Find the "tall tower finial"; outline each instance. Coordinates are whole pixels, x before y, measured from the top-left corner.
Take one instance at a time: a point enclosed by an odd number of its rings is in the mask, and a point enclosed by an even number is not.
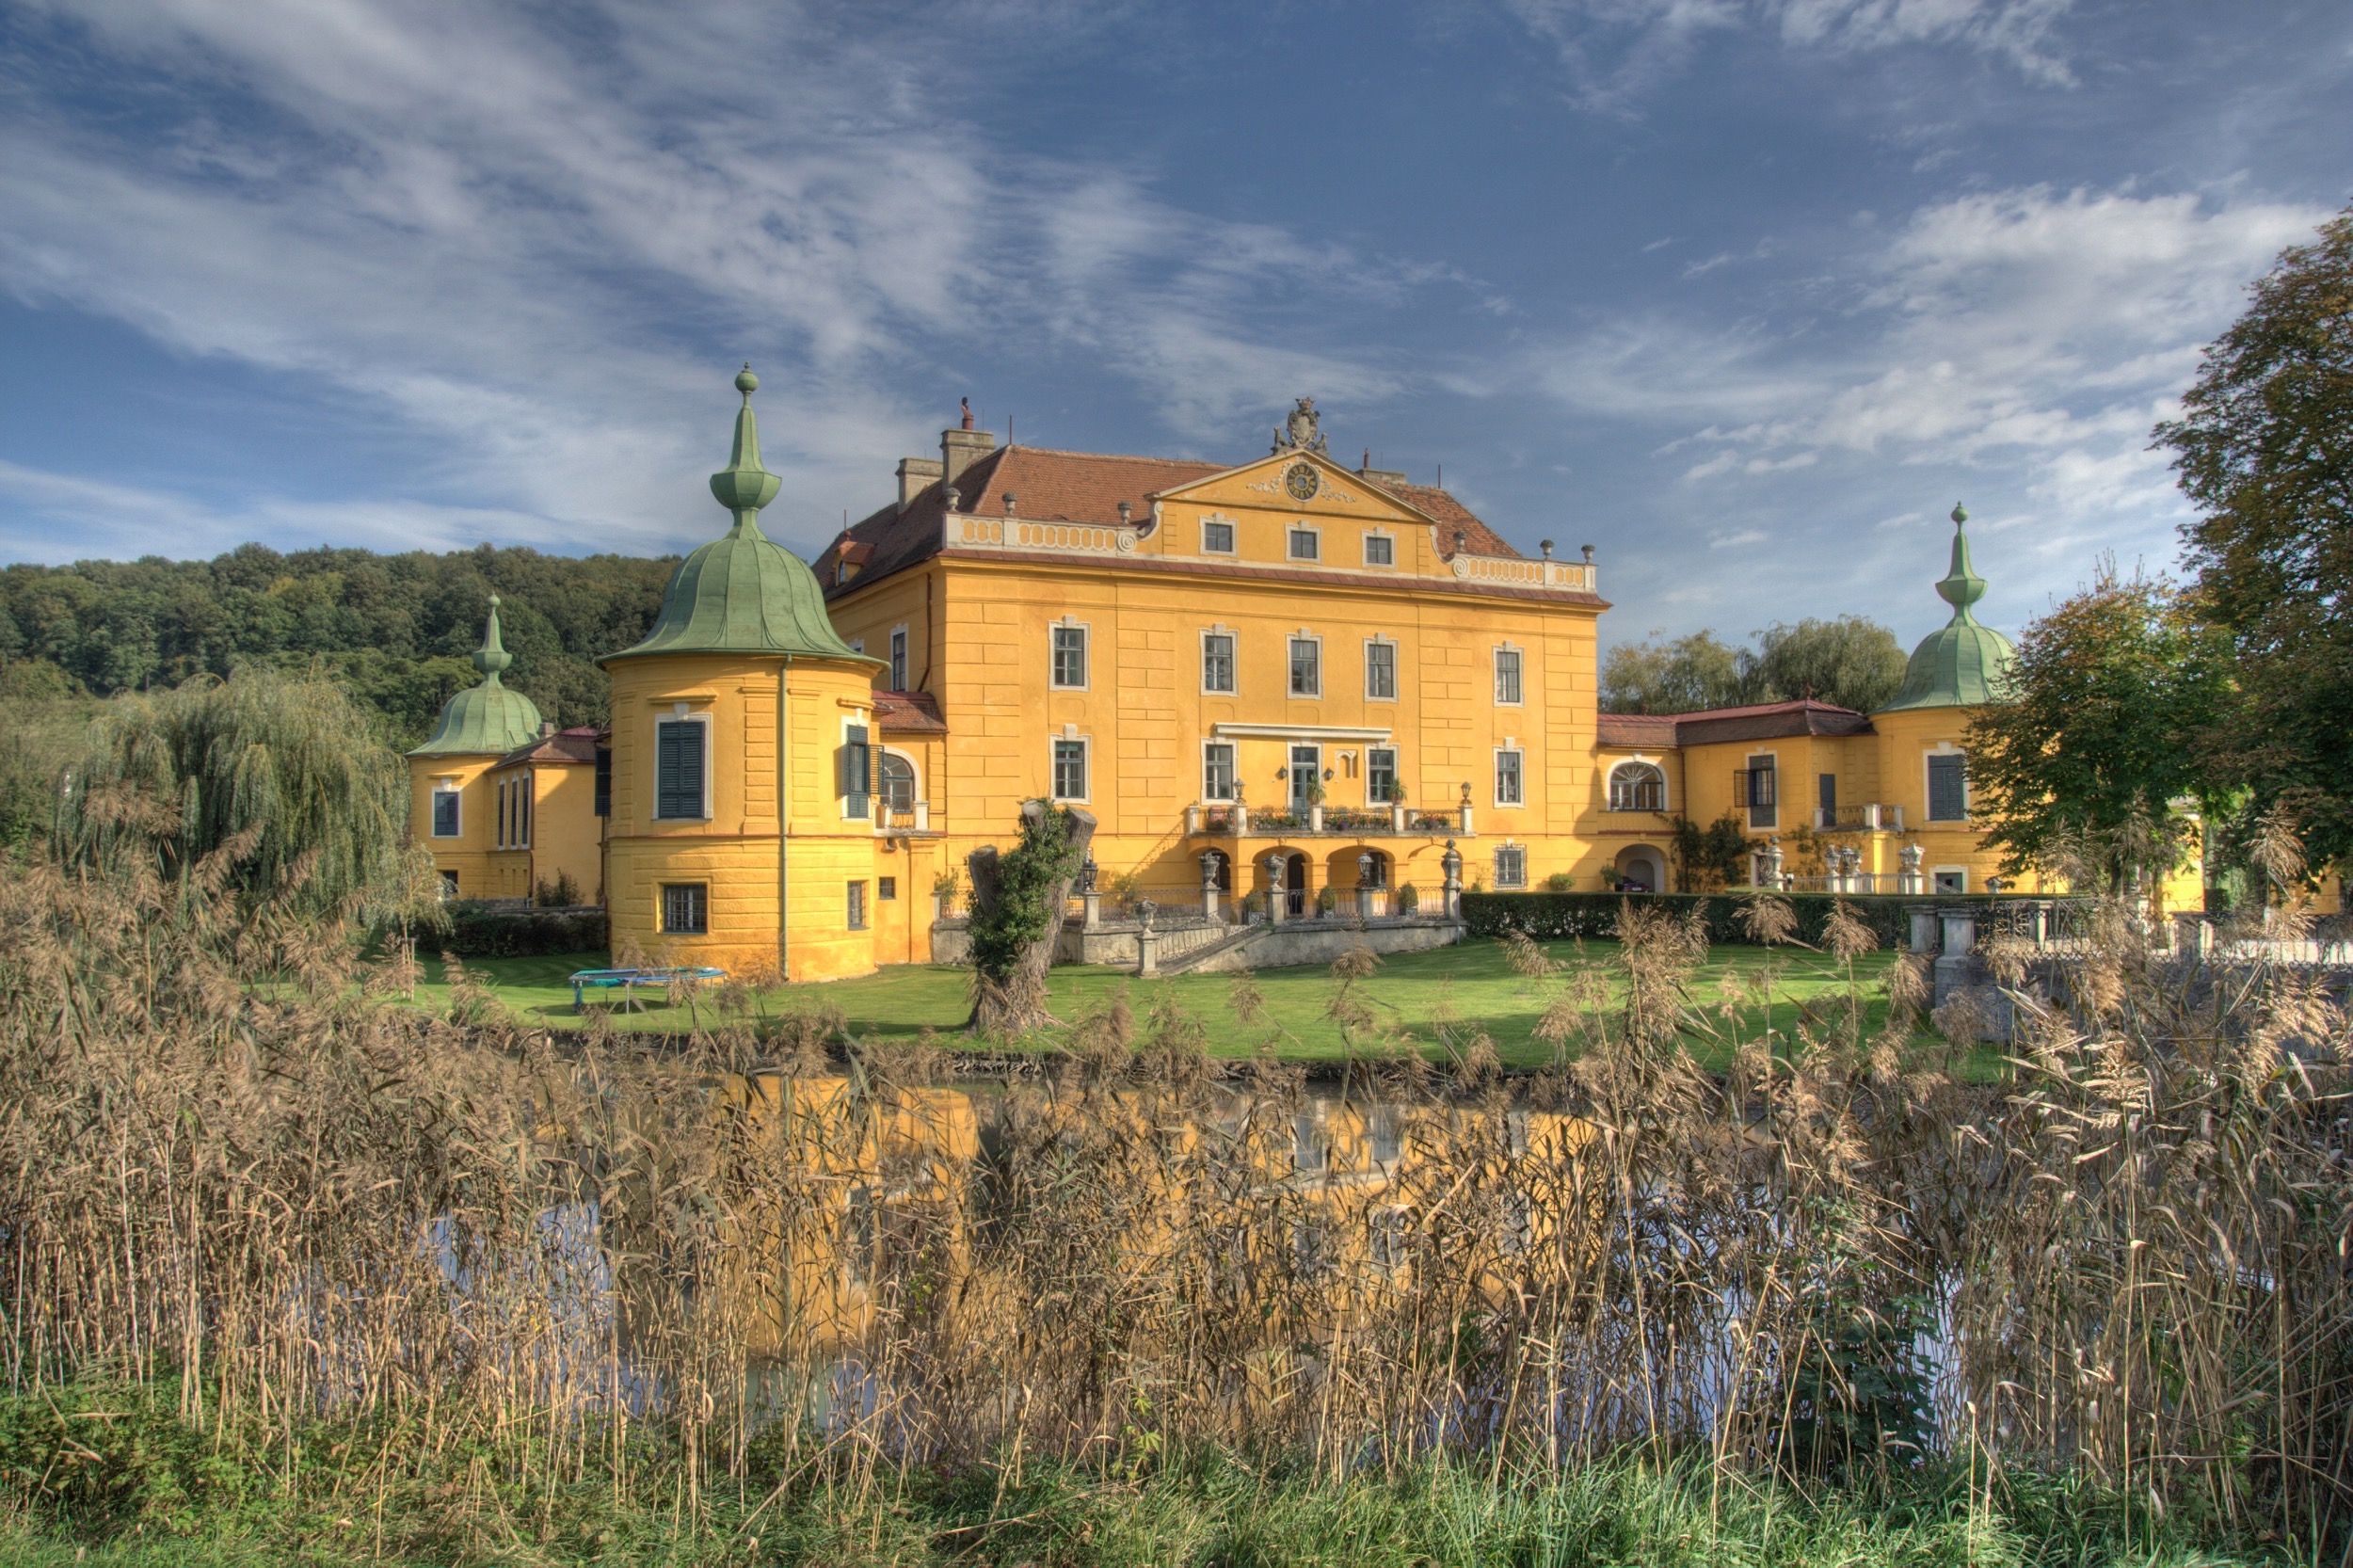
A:
[[[1976,575],[1972,567],[1964,525],[1968,516],[1964,506],[1957,503],[1950,515],[1955,526],[1948,574],[1935,585],[1939,596],[1955,606],[1955,622],[1972,620],[1970,606],[1983,597],[1987,587],[1986,581]]]
[[[780,479],[761,467],[756,417],[750,401],[760,383],[747,362],[733,383],[744,398],[736,419],[729,466],[710,476],[710,486],[716,500],[734,514],[736,530],[758,534],[755,513],[773,500],[780,488]]]
[[[512,657],[503,648],[499,613],[501,599],[495,592],[488,596],[488,609],[483,645],[472,657],[472,665],[484,676],[485,685],[501,685],[501,673],[511,666]]]

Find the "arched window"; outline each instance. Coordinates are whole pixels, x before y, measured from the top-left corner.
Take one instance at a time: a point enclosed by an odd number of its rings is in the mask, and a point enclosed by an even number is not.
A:
[[[879,760],[880,790],[885,806],[896,812],[912,813],[917,797],[915,771],[911,762],[898,754],[884,752]]]
[[[1609,809],[1615,811],[1664,811],[1666,808],[1666,784],[1663,771],[1655,764],[1639,761],[1625,761],[1616,765],[1609,774]]]

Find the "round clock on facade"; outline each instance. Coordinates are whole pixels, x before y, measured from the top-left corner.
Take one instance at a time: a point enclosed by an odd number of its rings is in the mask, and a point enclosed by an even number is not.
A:
[[[1320,475],[1311,464],[1301,462],[1293,465],[1286,471],[1285,487],[1292,497],[1302,501],[1312,499],[1320,489]]]

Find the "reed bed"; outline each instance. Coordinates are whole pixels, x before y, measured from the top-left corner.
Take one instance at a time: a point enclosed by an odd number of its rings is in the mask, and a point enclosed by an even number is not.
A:
[[[136,1388],[186,1431],[295,1472],[328,1448],[350,1505],[452,1464],[515,1508],[595,1487],[753,1533],[813,1489],[871,1507],[934,1475],[984,1473],[1004,1499],[1048,1474],[1137,1480],[1213,1453],[1334,1482],[1483,1475],[1501,1490],[1631,1464],[1689,1477],[1729,1510],[1771,1484],[1957,1473],[1989,1506],[2056,1476],[2326,1562],[2353,1561],[2353,1152],[2345,1012],[2311,971],[2264,965],[2196,969],[2152,949],[2120,905],[2059,970],[1997,948],[2022,1031],[2011,1081],[1973,1089],[1913,1043],[1929,978],[1917,960],[1896,968],[1886,1032],[1865,1035],[1862,993],[1812,1008],[1791,1036],[1735,1037],[1755,997],[1696,992],[1705,929],[1629,907],[1607,959],[1558,963],[1523,939],[1513,960],[1543,1000],[1552,1066],[1508,1079],[1475,1032],[1441,1021],[1436,1042],[1388,1038],[1356,995],[1370,953],[1334,966],[1331,1009],[1360,1048],[1337,1093],[1266,1057],[1223,1075],[1204,1056],[1204,1031],[1258,1027],[1247,977],[1221,1019],[1104,1007],[1040,1076],[983,1096],[944,1090],[936,1050],[865,1048],[815,1011],[755,1031],[745,995],[718,995],[706,1031],[657,1053],[613,1034],[563,1044],[513,1027],[464,986],[446,1019],[398,1004],[416,971],[406,948],[365,961],[342,927],[303,914],[298,863],[264,899],[232,894],[215,857],[168,880],[133,860],[102,876],[37,863],[0,871],[0,1336],[10,1394],[61,1412],[43,1467],[10,1466],[24,1497],[103,1502],[105,1446],[62,1412],[93,1386]],[[1759,939],[1786,938],[1787,909],[1762,899],[1750,913]],[[1872,939],[1857,920],[1833,920],[1828,941],[1849,959]],[[1721,1076],[1693,1066],[1695,1041],[1731,1060]]]

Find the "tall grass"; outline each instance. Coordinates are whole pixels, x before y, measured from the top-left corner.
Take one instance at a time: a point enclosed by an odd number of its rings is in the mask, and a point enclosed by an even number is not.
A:
[[[340,932],[305,915],[298,863],[272,899],[227,896],[233,842],[172,880],[138,855],[106,876],[37,864],[0,876],[0,1294],[8,1388],[23,1400],[118,1381],[168,1395],[174,1421],[294,1474],[337,1444],[352,1487],[393,1487],[455,1455],[518,1506],[597,1488],[757,1531],[763,1498],[840,1497],[847,1518],[879,1520],[926,1477],[981,1463],[1005,1496],[1049,1473],[1137,1481],[1215,1452],[1326,1480],[1482,1476],[1502,1494],[1613,1465],[1695,1478],[1710,1510],[1737,1511],[1774,1478],[1870,1483],[1950,1468],[1991,1508],[2057,1476],[2339,1561],[2353,1504],[2353,1175],[2344,1013],[2310,977],[2289,970],[2186,971],[2148,948],[2119,908],[2062,977],[2068,1006],[2037,1003],[2026,954],[1996,952],[2026,1030],[2012,1083],[1973,1090],[1909,1046],[1925,977],[1900,966],[1888,1032],[1865,1035],[1860,995],[1814,1009],[1790,1037],[1737,1037],[1754,997],[1695,993],[1703,928],[1628,911],[1609,967],[1515,952],[1558,1057],[1532,1079],[1506,1080],[1480,1038],[1442,1022],[1451,1071],[1387,1038],[1355,993],[1370,954],[1337,966],[1331,1007],[1360,1048],[1337,1106],[1270,1058],[1220,1079],[1203,1054],[1205,1028],[1248,1028],[1257,999],[1238,981],[1231,1022],[1101,1008],[1046,1075],[986,1104],[936,1089],[940,1063],[921,1047],[831,1055],[820,1015],[756,1034],[743,995],[721,994],[708,1031],[657,1056],[611,1036],[560,1048],[465,994],[448,1020],[394,1005],[414,963],[361,964]],[[27,1495],[55,1495],[103,1454],[62,1417],[46,1474],[19,1473]],[[1733,1064],[1718,1077],[1691,1064],[1703,1035]],[[1761,902],[1758,936],[1786,936],[1787,910]],[[1847,958],[1871,939],[1850,920],[1829,935]]]

